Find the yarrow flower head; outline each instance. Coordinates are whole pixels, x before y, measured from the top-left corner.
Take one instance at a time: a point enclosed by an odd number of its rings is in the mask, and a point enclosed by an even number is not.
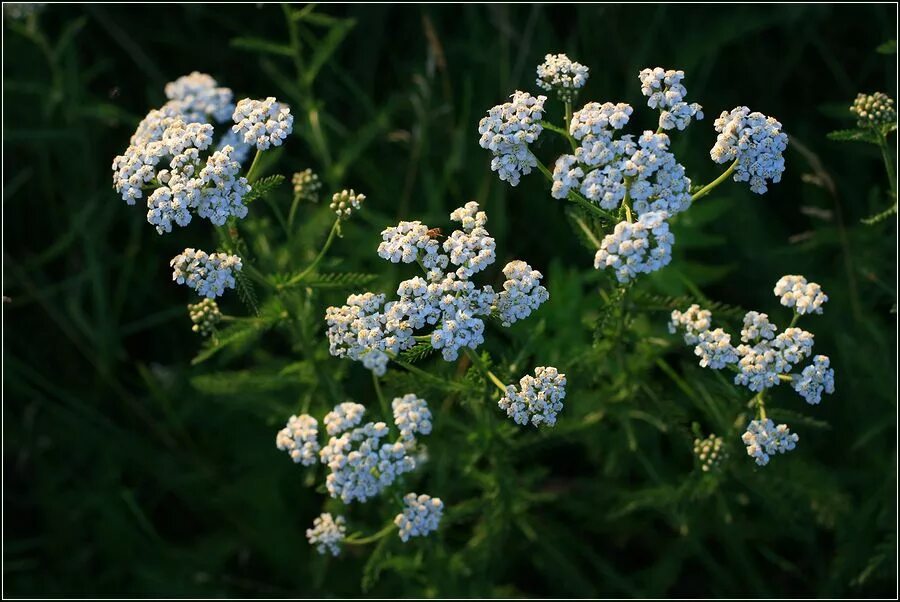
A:
[[[543,63],[537,67],[537,76],[536,85],[543,90],[556,93],[562,102],[570,102],[577,96],[577,91],[585,85],[589,75],[589,68],[577,62],[572,61],[564,54],[547,54]]]
[[[653,272],[667,265],[671,260],[671,248],[674,243],[674,236],[669,230],[669,226],[666,220],[669,215],[664,212],[643,213],[635,223],[623,222],[618,223],[613,232],[604,238],[595,256],[594,265],[596,269],[613,268],[618,282],[625,283],[631,281],[640,274]]]
[[[365,406],[352,402],[345,402],[335,406],[333,410],[326,414],[323,421],[326,427],[326,432],[330,435],[336,435],[356,427],[361,421],[365,412]]]
[[[208,336],[215,332],[216,326],[220,322],[222,315],[216,302],[213,299],[205,298],[196,304],[189,304],[188,309],[190,318],[193,324],[192,330],[204,336]]]
[[[278,102],[274,97],[269,97],[264,100],[243,99],[237,103],[232,118],[235,124],[232,128],[233,132],[241,134],[245,143],[255,145],[258,150],[267,150],[272,145],[279,146],[292,131],[293,117],[288,106]]]
[[[783,151],[787,149],[788,137],[781,131],[782,125],[777,120],[757,112],[752,112],[746,107],[737,107],[730,112],[724,111],[714,123],[715,129],[719,134],[710,154],[713,161],[720,164],[737,161],[733,177],[736,182],[749,182],[752,191],[761,194],[767,192],[767,181],[780,182],[784,167]]]
[[[365,195],[361,193],[357,193],[352,189],[345,189],[333,195],[330,205],[330,209],[335,212],[340,219],[345,220],[349,218],[354,210],[359,210],[362,204],[366,199]]]
[[[294,198],[296,202],[306,201],[304,202],[317,203],[319,200],[319,194],[322,184],[318,176],[310,169],[308,168],[300,172],[294,173],[292,179]]]
[[[525,425],[531,422],[536,428],[544,425],[552,427],[556,424],[557,415],[563,408],[562,401],[566,396],[565,387],[567,382],[564,374],[559,373],[556,368],[539,366],[535,369],[534,376],[528,375],[523,376],[520,380],[518,388],[512,385],[506,386],[506,394],[499,400],[498,405],[500,409],[506,411],[508,417],[512,418],[517,424]]]
[[[341,499],[346,505],[354,501],[364,502],[377,495],[386,487],[392,484],[399,475],[412,471],[416,465],[414,457],[408,454],[409,451],[402,440],[392,443],[384,441],[390,431],[384,422],[369,422],[364,425],[345,432],[338,436],[333,436],[319,452],[321,462],[327,465],[330,471],[326,478],[326,487],[331,497]]]
[[[441,244],[438,239],[441,233],[418,221],[400,223],[383,231],[377,255],[393,263],[420,263],[426,271],[425,278],[418,276],[401,282],[397,290],[398,299],[386,302],[386,295],[370,293],[349,296],[345,306],[328,308],[326,315],[331,355],[359,361],[379,375],[384,373],[389,357],[416,345],[414,332],[429,328],[430,343],[448,361],[456,360],[461,349],[476,349],[484,340],[484,317],[495,313],[508,323],[525,317],[547,298],[545,289],[539,285],[540,274],[521,262],[512,262],[503,269],[508,278],[504,291],[497,295],[491,286],[477,287],[470,279],[496,260],[495,242],[486,229],[487,216],[474,201],[451,212],[451,219],[461,225]]]
[[[859,93],[850,109],[858,118],[857,125],[861,128],[869,128],[880,129],[886,126],[897,125],[897,115],[894,100],[886,94],[879,92],[871,94]]]
[[[516,321],[526,318],[542,304],[549,299],[549,294],[546,288],[540,284],[542,274],[523,261],[518,260],[508,263],[502,271],[507,278],[503,285],[503,290],[498,294],[496,306],[498,314],[504,326],[509,326]]]
[[[324,513],[314,519],[313,527],[306,530],[306,536],[310,544],[315,546],[318,553],[323,555],[327,553],[337,556],[340,554],[340,544],[344,540],[346,533],[346,522],[343,516],[332,517],[331,513]]]
[[[782,306],[793,308],[796,313],[801,315],[813,313],[819,314],[823,313],[823,304],[828,301],[828,296],[823,293],[821,287],[817,283],[809,282],[801,275],[786,275],[779,279],[774,288],[774,294],[780,297]]]
[[[317,439],[318,433],[318,423],[314,417],[304,414],[300,416],[291,416],[285,428],[278,432],[276,438],[276,446],[279,450],[288,452],[294,462],[307,466],[316,464],[320,447]]]
[[[639,74],[642,92],[648,99],[647,103],[650,109],[660,109],[659,127],[668,130],[675,128],[682,130],[688,126],[692,119],[703,120],[702,106],[696,103],[687,104],[684,100],[687,93],[686,89],[682,83],[684,72],[680,70],[666,70],[660,67],[643,69]]]
[[[185,284],[196,291],[198,295],[212,299],[223,294],[226,288],[235,288],[235,273],[240,271],[242,266],[241,260],[238,256],[221,253],[208,254],[204,251],[191,248],[186,248],[183,252],[172,259],[170,265],[173,269],[173,280],[179,284]]]
[[[480,146],[491,151],[494,157],[491,164],[491,169],[499,174],[500,179],[516,187],[522,174],[528,174],[538,165],[528,146],[537,140],[542,131],[541,121],[543,114],[543,107],[546,97],[542,95],[535,97],[526,92],[516,91],[511,97],[512,101],[491,108],[479,124]]]
[[[232,115],[234,108],[232,89],[224,87],[218,87],[217,81],[208,74],[195,71],[165,85],[165,94],[168,99],[180,102],[182,115],[186,122],[205,122],[208,116],[212,116],[217,122],[222,123],[228,120]]]
[[[742,436],[742,440],[747,449],[747,454],[752,457],[759,466],[767,465],[772,455],[785,453],[794,449],[799,439],[798,434],[792,434],[787,425],[783,424],[776,426],[769,418],[759,420],[752,420],[749,424],[746,431]]]
[[[408,493],[403,499],[405,507],[404,511],[395,517],[394,523],[399,529],[399,537],[405,543],[412,537],[421,537],[437,530],[443,514],[444,505],[440,498],[422,494]]]
[[[718,328],[714,330],[709,330],[699,333],[698,337],[698,342],[695,348],[695,353],[700,359],[699,365],[703,367],[708,367],[714,369],[720,369],[729,364],[735,363],[739,360],[735,349],[731,344],[731,336],[722,329]]]
[[[414,441],[417,434],[427,435],[431,433],[432,427],[432,416],[425,400],[418,397],[414,394],[408,394],[402,397],[395,398],[392,402],[392,410],[395,424],[399,429],[401,439],[405,441]]]
[[[711,312],[707,310],[702,310],[697,304],[693,304],[685,311],[673,310],[668,328],[670,333],[674,334],[680,329],[684,329],[684,342],[689,345],[696,345],[699,339],[699,334],[708,331],[711,325]]]
[[[727,456],[724,447],[724,439],[711,433],[707,438],[703,439],[699,438],[694,439],[693,450],[700,464],[702,472],[709,472],[718,466]]]
[[[812,364],[804,368],[799,376],[795,376],[792,381],[792,387],[810,404],[820,404],[822,393],[833,394],[835,390],[834,379],[834,370],[830,368],[830,361],[828,357],[823,355],[816,355]]]
[[[614,131],[608,127],[627,122],[631,109],[628,105],[619,105],[591,103],[573,116],[570,132],[580,143],[575,155],[577,162],[591,169],[582,179],[583,169],[574,167],[569,158],[560,157],[554,171],[554,186],[550,193],[556,198],[565,198],[569,190],[578,186],[582,195],[607,210],[618,209],[628,194],[633,209],[639,216],[649,212],[664,211],[671,215],[686,210],[690,205],[690,179],[686,177],[684,168],[669,150],[670,139],[666,134],[647,131],[635,140],[630,134],[614,139]]]
[[[743,327],[741,331],[741,342],[748,343],[761,339],[770,340],[775,338],[777,327],[769,321],[767,314],[754,311],[747,312],[743,320]]]

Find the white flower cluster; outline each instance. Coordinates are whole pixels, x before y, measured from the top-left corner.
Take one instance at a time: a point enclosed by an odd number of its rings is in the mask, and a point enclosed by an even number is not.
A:
[[[858,118],[857,125],[861,128],[879,128],[897,123],[897,115],[894,100],[889,96],[879,91],[872,94],[859,93],[850,109]]]
[[[366,196],[361,193],[356,193],[353,189],[347,190],[346,189],[334,194],[330,205],[330,209],[335,212],[338,217],[343,220],[349,219],[354,210],[359,210],[362,203],[366,200]]]
[[[671,260],[671,248],[674,243],[674,236],[669,230],[666,211],[644,213],[634,224],[626,221],[618,223],[612,233],[604,237],[595,256],[594,266],[598,269],[613,268],[618,282],[625,283],[631,281],[639,274],[653,272],[667,265]]]
[[[818,355],[813,358],[813,363],[803,369],[799,377],[795,377],[792,382],[792,387],[810,404],[820,404],[822,393],[833,394],[835,390],[834,379],[834,370],[830,368],[830,361],[828,357],[823,355]]]
[[[326,478],[326,489],[333,498],[339,498],[346,504],[356,501],[363,502],[377,495],[400,475],[414,470],[416,465],[414,457],[409,455],[403,441],[389,442],[383,441],[389,433],[388,426],[383,422],[369,422],[364,425],[331,437],[327,444],[321,448],[320,457],[322,463],[327,465],[330,471]]]
[[[535,369],[534,376],[526,375],[520,379],[518,390],[513,384],[506,387],[506,394],[498,402],[498,407],[506,412],[508,417],[512,418],[518,425],[524,425],[530,422],[536,427],[546,425],[551,427],[555,425],[558,413],[563,409],[562,401],[566,396],[565,387],[567,382],[564,374],[559,373],[556,368],[539,366]]]
[[[418,276],[400,283],[397,290],[398,300],[385,303],[385,295],[370,293],[349,296],[345,306],[327,308],[326,315],[331,355],[359,361],[379,375],[383,374],[390,356],[415,346],[414,332],[431,326],[430,343],[436,349],[440,349],[445,360],[454,362],[462,348],[476,349],[483,341],[484,323],[482,317],[496,312],[506,324],[524,318],[549,297],[540,283],[541,274],[523,262],[512,262],[503,269],[508,278],[499,296],[491,286],[478,287],[469,279],[496,260],[495,243],[485,228],[487,217],[475,201],[451,212],[451,220],[461,223],[461,229],[455,231],[441,244],[429,228],[420,222],[402,222],[383,231],[378,253],[381,258],[396,263],[420,262],[427,272],[424,278]]]
[[[287,105],[280,103],[273,97],[269,97],[264,100],[243,99],[236,104],[232,117],[235,124],[232,128],[233,132],[241,135],[244,143],[254,145],[259,151],[267,150],[271,145],[279,146],[282,142],[292,132],[293,118]]]
[[[722,329],[718,328],[714,330],[707,330],[699,333],[695,353],[700,358],[699,365],[713,369],[721,369],[738,361],[737,352],[731,344],[731,336]]]
[[[677,310],[672,312],[669,329],[673,334],[680,328],[685,330],[685,344],[696,345],[695,353],[700,359],[700,366],[718,369],[734,364],[735,373],[734,382],[757,393],[776,386],[788,379],[795,390],[810,403],[819,403],[823,391],[830,394],[834,391],[834,373],[829,367],[829,359],[822,355],[816,356],[812,365],[808,366],[799,374],[791,374],[796,367],[812,355],[815,335],[797,327],[789,327],[779,333],[776,325],[771,322],[767,314],[751,311],[744,316],[741,337],[742,344],[733,347],[730,335],[720,328],[711,331],[711,313],[694,304],[684,313]],[[775,295],[782,295],[782,304],[791,307],[804,307],[796,313],[821,313],[821,305],[827,298],[816,283],[809,283],[801,276],[784,276],[775,287]],[[801,291],[786,301],[784,295],[796,290]]]
[[[326,414],[323,420],[325,425],[327,434],[332,436],[353,428],[357,426],[361,422],[365,412],[365,406],[352,402],[345,402],[339,404],[331,411]]]
[[[779,279],[774,288],[774,294],[779,297],[783,306],[792,308],[799,315],[814,313],[819,314],[823,313],[822,305],[828,301],[828,297],[822,291],[821,287],[816,283],[807,281],[802,275],[786,275]]]
[[[193,324],[192,330],[204,336],[208,336],[213,333],[222,316],[217,304],[213,299],[205,298],[196,304],[189,304],[188,309],[190,318]]]
[[[394,422],[401,435],[396,441],[388,442],[389,428],[385,422],[368,422],[361,425],[366,409],[360,404],[349,402],[339,404],[322,419],[329,440],[320,447],[317,437],[317,421],[310,415],[292,416],[287,425],[275,438],[278,450],[287,451],[295,462],[308,466],[315,463],[316,458],[330,469],[324,484],[331,497],[340,499],[347,504],[355,501],[364,502],[392,484],[398,476],[415,469],[417,448],[415,436],[429,434],[431,430],[431,414],[425,401],[412,394],[394,400]]]
[[[529,174],[538,164],[527,146],[536,141],[542,131],[541,121],[543,114],[543,107],[546,97],[542,95],[535,97],[526,92],[516,91],[511,97],[511,101],[491,108],[479,123],[480,146],[491,151],[493,155],[491,169],[499,174],[500,179],[516,187],[522,174]]]
[[[315,545],[318,553],[323,555],[329,552],[334,556],[340,555],[340,544],[346,536],[346,526],[344,517],[340,516],[333,518],[330,513],[324,513],[314,519],[313,527],[306,530],[306,536],[309,541],[310,545]]]
[[[577,91],[585,85],[589,75],[589,68],[577,62],[572,61],[564,54],[547,54],[543,63],[538,66],[536,71],[537,75],[536,85],[543,90],[556,93],[562,102],[570,102],[577,96]]]
[[[179,101],[182,118],[189,122],[206,122],[209,115],[219,123],[223,123],[231,117],[234,107],[232,89],[224,87],[218,87],[216,80],[207,74],[195,71],[165,85],[165,94],[168,99],[174,101]]]
[[[408,394],[402,397],[395,398],[392,402],[392,411],[395,424],[399,430],[401,439],[405,441],[414,441],[417,434],[427,435],[431,433],[432,427],[432,416],[425,400],[418,397],[414,394]]]
[[[300,172],[294,173],[292,179],[294,199],[298,202],[303,201],[314,203],[319,202],[319,195],[322,185],[318,175],[308,168]]]
[[[742,106],[734,109],[730,112],[724,111],[714,123],[715,129],[719,133],[715,144],[709,153],[714,163],[723,163],[738,162],[732,178],[737,182],[749,182],[751,191],[762,194],[767,191],[767,180],[775,183],[780,182],[784,167],[783,151],[787,149],[788,137],[781,131],[782,125],[777,120]]]
[[[702,472],[708,472],[717,467],[727,456],[727,454],[724,449],[724,439],[711,433],[707,438],[703,439],[699,438],[694,439],[693,450],[700,464]]]
[[[684,312],[675,309],[671,314],[671,320],[669,324],[669,332],[674,335],[678,329],[684,329],[684,338],[685,344],[692,345],[696,345],[699,339],[698,334],[709,330],[711,323],[711,312],[708,310],[702,310],[697,304],[693,304]]]
[[[503,285],[503,289],[497,296],[496,308],[503,325],[508,326],[517,321],[526,318],[542,304],[549,299],[549,293],[545,287],[540,284],[542,273],[534,269],[522,260],[516,260],[509,263],[504,267],[503,272],[507,279]]]
[[[783,424],[777,426],[769,419],[753,420],[749,423],[746,431],[742,436],[742,440],[747,449],[747,454],[754,459],[757,465],[764,466],[768,464],[771,456],[777,453],[783,454],[794,449],[799,439],[798,434],[792,434],[787,425]]]
[[[226,288],[235,288],[235,277],[233,272],[239,272],[242,267],[241,259],[237,256],[220,253],[208,254],[204,251],[187,248],[183,252],[172,259],[170,265],[173,269],[173,280],[180,284],[186,284],[196,291],[198,295],[212,299],[223,294]]]
[[[315,418],[305,414],[300,416],[291,416],[285,428],[278,432],[276,438],[276,446],[279,450],[288,452],[294,462],[306,466],[315,465],[320,448],[317,438],[318,434],[318,424]]]
[[[639,74],[642,92],[648,99],[647,103],[650,109],[660,109],[659,127],[666,130],[676,128],[681,131],[688,126],[692,119],[702,120],[704,116],[700,105],[696,103],[687,104],[684,100],[687,93],[686,89],[682,83],[684,72],[680,70],[666,70],[660,67],[643,69]]]
[[[422,494],[409,493],[403,497],[405,509],[395,517],[394,523],[399,529],[399,537],[405,543],[412,537],[418,537],[425,536],[437,529],[443,514],[444,505],[440,498]]]

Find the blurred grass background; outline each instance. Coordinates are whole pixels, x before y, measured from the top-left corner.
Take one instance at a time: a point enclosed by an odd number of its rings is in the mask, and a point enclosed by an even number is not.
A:
[[[876,148],[827,141],[826,132],[853,124],[846,109],[858,91],[896,93],[896,54],[878,54],[875,47],[896,37],[896,5],[322,6],[307,26],[318,38],[305,57],[315,77],[295,79],[284,47],[289,35],[281,6],[189,5],[51,5],[34,22],[4,23],[4,367],[4,595],[354,595],[748,595],[890,595],[896,584],[896,221],[863,227],[859,220],[888,206],[884,169]],[[651,128],[656,118],[642,103],[636,72],[657,65],[685,70],[689,99],[703,104],[707,119],[675,137],[675,151],[696,183],[709,181],[720,171],[708,158],[714,116],[742,103],[779,119],[791,137],[784,180],[762,198],[729,183],[678,222],[676,260],[650,282],[657,293],[674,295],[700,290],[710,299],[777,314],[772,285],[783,274],[796,272],[820,283],[831,298],[825,314],[803,324],[816,334],[817,351],[832,356],[839,391],[817,408],[793,406],[806,415],[797,466],[781,458],[763,471],[719,483],[716,495],[687,499],[677,493],[690,472],[689,442],[633,422],[601,424],[531,451],[537,474],[509,471],[499,486],[563,491],[559,501],[527,507],[520,522],[489,532],[485,550],[464,526],[447,526],[441,541],[389,561],[359,589],[368,550],[332,562],[317,557],[302,536],[321,501],[273,445],[274,433],[294,407],[283,391],[261,391],[255,397],[209,395],[192,386],[190,361],[201,344],[187,320],[185,290],[169,283],[168,258],[186,246],[212,246],[212,232],[196,226],[160,238],[145,222],[143,209],[127,207],[113,192],[109,167],[146,111],[163,103],[163,84],[194,70],[207,72],[241,96],[285,98],[304,119],[273,169],[284,174],[313,166],[331,186],[352,186],[368,195],[366,213],[332,252],[342,271],[373,270],[381,226],[400,217],[444,225],[449,210],[473,198],[488,208],[491,232],[507,257],[522,257],[547,275],[553,300],[540,314],[549,331],[537,343],[549,357],[591,340],[582,317],[600,303],[590,259],[538,176],[511,190],[489,171],[489,155],[477,146],[477,119],[516,88],[533,90],[534,69],[546,52],[565,52],[592,69],[581,100],[628,101],[636,107],[636,125]],[[689,388],[715,382],[676,341],[666,357]],[[689,398],[665,372],[652,367],[651,377],[674,398]],[[365,374],[342,367],[344,387],[366,389]],[[665,313],[655,313],[644,326],[664,338]],[[695,411],[686,405],[673,414],[689,423]]]

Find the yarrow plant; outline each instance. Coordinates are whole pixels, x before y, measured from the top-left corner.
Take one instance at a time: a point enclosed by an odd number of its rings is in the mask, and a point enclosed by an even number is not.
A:
[[[389,360],[416,345],[417,341],[428,341],[433,348],[440,350],[445,361],[455,361],[462,350],[473,351],[484,341],[484,318],[494,316],[507,326],[528,316],[550,297],[540,282],[542,275],[522,261],[511,262],[503,269],[507,278],[499,294],[489,285],[478,287],[470,279],[496,261],[494,240],[485,228],[487,216],[473,200],[450,214],[450,219],[462,225],[441,243],[436,233],[420,222],[402,222],[383,231],[377,255],[392,263],[418,263],[425,274],[401,282],[397,290],[398,300],[388,301],[386,295],[369,292],[348,297],[346,306],[328,308],[326,315],[331,355],[361,362],[378,376],[384,374]]]
[[[717,370],[728,369],[735,373],[734,384],[745,387],[756,394],[750,402],[756,413],[742,438],[749,454],[761,466],[767,465],[771,455],[793,450],[799,438],[784,425],[775,426],[766,416],[765,393],[785,381],[810,405],[819,405],[823,393],[834,393],[834,372],[826,355],[816,355],[810,364],[798,371],[799,366],[812,355],[815,335],[795,326],[802,315],[821,314],[828,299],[819,285],[798,275],[787,275],[778,280],[773,290],[782,305],[792,309],[793,317],[788,327],[780,332],[767,314],[751,311],[745,314],[740,335],[740,344],[735,345],[731,336],[721,328],[711,329],[712,313],[694,304],[684,312],[672,311],[669,329],[672,334],[682,330],[685,343],[693,346],[701,366]]]
[[[724,446],[724,438],[711,433],[707,438],[696,438],[693,443],[693,450],[703,472],[709,472],[718,467],[727,456]]]
[[[287,424],[276,436],[276,448],[288,453],[295,463],[311,466],[319,462],[327,467],[325,486],[329,495],[347,505],[357,502],[363,503],[381,494],[403,475],[415,469],[419,444],[417,436],[431,433],[431,414],[426,401],[411,393],[394,399],[392,403],[393,427],[384,422],[362,422],[366,413],[366,407],[351,401],[336,405],[322,420],[328,439],[320,444],[318,421],[310,415],[291,416]],[[333,520],[328,512],[315,519],[313,527],[307,530],[307,537],[320,554],[330,553],[337,557],[342,543],[353,544],[368,543],[382,537],[395,528],[399,528],[399,536],[404,543],[412,536],[423,536],[437,529],[443,508],[442,500],[425,495],[408,494],[404,499],[405,510],[380,532],[369,538],[346,538],[345,520],[342,515]]]
[[[704,119],[701,105],[687,102],[684,71],[657,67],[640,70],[638,77],[649,108],[660,111],[657,130],[635,135],[621,133],[634,112],[628,103],[590,102],[573,113],[573,101],[587,80],[589,69],[563,55],[548,54],[537,70],[537,87],[556,94],[564,105],[565,125],[556,125],[544,119],[546,97],[516,90],[509,102],[491,108],[479,124],[480,145],[493,153],[491,168],[513,187],[536,166],[549,181],[551,197],[575,204],[609,230],[601,239],[587,230],[598,250],[594,260],[595,269],[610,269],[621,284],[631,283],[638,275],[658,271],[670,262],[674,238],[667,222],[733,175],[735,182],[749,182],[752,191],[764,194],[767,181],[780,182],[787,139],[777,120],[742,107],[721,114],[714,124],[719,136],[709,155],[717,163],[731,163],[725,172],[709,184],[692,191],[692,182],[670,149],[671,140],[665,131],[685,129],[692,121]],[[558,157],[550,171],[531,149],[545,129],[563,137],[572,151]]]

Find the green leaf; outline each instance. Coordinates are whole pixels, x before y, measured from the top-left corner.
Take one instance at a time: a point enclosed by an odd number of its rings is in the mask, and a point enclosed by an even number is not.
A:
[[[862,223],[868,225],[875,225],[897,214],[898,212],[898,204],[895,202],[891,207],[881,212],[867,218],[861,220]]]
[[[333,289],[356,288],[364,286],[376,280],[378,276],[374,274],[356,273],[313,273],[306,276],[301,280],[293,281],[303,273],[302,272],[284,273],[273,275],[270,280],[277,287],[282,288],[303,287],[321,289]]]
[[[209,359],[219,352],[226,348],[245,344],[252,341],[275,324],[275,320],[270,318],[249,318],[234,323],[218,332],[215,336],[209,339],[206,346],[192,361],[193,366]]]
[[[243,197],[243,201],[248,204],[253,201],[263,197],[282,184],[285,180],[285,176],[278,174],[257,179],[251,183],[251,191]]]
[[[896,39],[891,39],[881,44],[876,48],[876,52],[883,54],[896,54],[897,43]]]
[[[301,385],[313,385],[316,381],[315,372],[311,364],[307,362],[297,362],[279,370],[258,370],[219,371],[195,376],[191,380],[192,387],[202,392],[213,395],[230,395],[250,393],[254,394],[277,391]]]
[[[849,130],[839,130],[831,132],[827,134],[828,139],[837,141],[862,142],[878,145],[881,143],[881,138],[877,132],[871,130],[857,129],[851,129]]]
[[[244,37],[237,37],[230,40],[230,45],[234,48],[265,54],[272,54],[281,56],[292,57],[293,53],[292,49],[288,46],[271,42],[260,38]]]
[[[332,25],[327,34],[314,45],[315,51],[304,74],[304,78],[308,86],[313,83],[322,67],[326,64],[328,60],[337,49],[350,30],[355,26],[355,20],[345,20]]]
[[[430,342],[418,342],[415,346],[400,353],[400,359],[405,362],[411,363],[415,363],[428,357],[435,351]]]

